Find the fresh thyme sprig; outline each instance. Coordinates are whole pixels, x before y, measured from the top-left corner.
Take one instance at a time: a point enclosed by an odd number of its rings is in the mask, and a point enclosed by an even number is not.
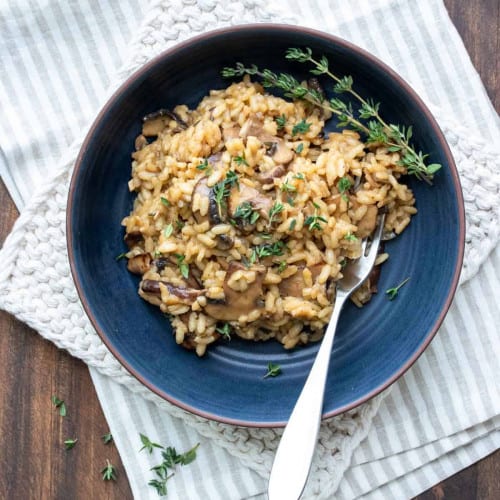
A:
[[[101,438],[104,444],[108,444],[112,442],[113,441],[113,437],[111,433],[109,432],[101,436]]]
[[[267,371],[265,375],[263,377],[264,379],[270,377],[275,377],[282,373],[282,370],[280,365],[270,362],[269,362],[267,366]]]
[[[176,257],[179,270],[184,279],[188,279],[189,275],[189,264],[188,264],[184,262],[185,259],[185,255],[183,255],[175,253],[174,256]]]
[[[313,202],[313,205],[315,209],[313,215],[307,217],[304,223],[308,227],[310,231],[317,230],[322,230],[323,228],[320,223],[325,223],[329,222],[323,217],[318,214],[319,207],[320,206]]]
[[[350,180],[347,176],[345,176],[341,178],[337,184],[337,189],[338,189],[341,196],[344,201],[349,202],[349,199],[346,193],[347,193],[352,186],[352,184]]]
[[[270,227],[273,223],[274,222],[276,217],[284,210],[284,206],[283,204],[279,202],[275,202],[269,211],[269,217],[268,226]]]
[[[69,450],[73,448],[76,444],[78,440],[77,438],[74,438],[70,439],[66,439],[64,442],[64,443],[66,450]]]
[[[226,340],[231,340],[231,333],[232,329],[230,324],[226,322],[220,326],[216,328],[216,332],[220,333],[222,337]]]
[[[328,59],[323,55],[319,60],[312,56],[312,49],[289,48],[285,55],[287,59],[303,63],[310,63],[314,67],[309,71],[315,75],[325,75],[334,80],[333,90],[335,94],[343,94],[348,93],[360,103],[360,107],[355,111],[350,101],[346,102],[338,97],[327,100],[320,91],[303,85],[291,75],[284,73],[275,73],[268,69],[259,69],[257,65],[246,66],[241,63],[236,63],[235,67],[227,67],[222,70],[222,76],[227,78],[234,77],[241,77],[247,74],[251,76],[259,76],[262,80],[262,85],[267,88],[272,87],[282,90],[285,96],[294,99],[303,99],[318,107],[328,110],[338,117],[338,126],[343,127],[349,126],[359,132],[365,134],[368,143],[380,143],[386,146],[390,152],[399,152],[401,157],[398,163],[406,168],[408,173],[421,180],[431,183],[433,176],[442,166],[437,163],[427,163],[428,155],[416,150],[411,142],[412,134],[412,127],[388,123],[382,118],[379,112],[380,104],[369,98],[365,99],[353,89],[353,78],[348,75],[340,77],[330,70]]]
[[[175,474],[173,472],[169,474],[170,470],[175,469],[176,465],[180,465],[184,466],[189,464],[195,460],[199,443],[189,450],[187,452],[179,454],[174,447],[165,447],[156,443],[151,442],[147,436],[140,434],[141,441],[144,445],[140,451],[145,449],[152,453],[154,448],[157,448],[161,450],[162,462],[159,464],[151,468],[150,470],[154,471],[157,477],[152,479],[148,483],[148,485],[156,489],[159,496],[167,496],[167,481]]]
[[[215,200],[218,208],[219,215],[222,219],[222,214],[223,210],[226,206],[226,199],[229,197],[232,187],[235,186],[239,189],[239,180],[238,176],[235,172],[230,170],[227,173],[225,178],[217,183],[213,188],[215,196]]]
[[[51,396],[51,400],[54,406],[59,409],[59,412],[60,416],[65,417],[67,413],[65,402],[65,401],[60,399],[55,395]]]
[[[399,292],[400,288],[404,286],[410,279],[410,277],[408,277],[404,280],[398,285],[394,287],[390,288],[385,292],[390,300],[391,300],[395,299]]]
[[[250,264],[254,264],[257,260],[271,256],[282,256],[286,247],[285,243],[280,240],[273,243],[268,243],[256,246],[252,250],[250,258]]]
[[[247,201],[245,201],[238,205],[234,213],[233,218],[235,219],[239,219],[244,222],[251,224],[255,224],[260,217],[260,212],[255,211],[251,203]]]
[[[108,459],[106,459],[106,466],[101,470],[102,478],[105,481],[109,481],[111,480],[116,481],[116,470],[114,466],[112,465]]]

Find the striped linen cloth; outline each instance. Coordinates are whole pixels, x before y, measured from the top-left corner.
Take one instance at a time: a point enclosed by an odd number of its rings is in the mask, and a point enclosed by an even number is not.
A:
[[[500,447],[500,353],[497,326],[500,316],[494,293],[500,285],[500,249],[495,249],[474,279],[461,287],[445,323],[428,350],[384,399],[366,440],[359,446],[336,494],[336,498],[400,499],[412,496]],[[90,1],[4,1],[0,3],[2,75],[0,83],[0,173],[18,207],[22,207],[96,113],[117,68],[128,55],[127,44],[149,9],[144,2],[130,0]],[[342,36],[371,51],[399,72],[430,103],[478,136],[498,142],[500,122],[449,18],[441,0],[361,0],[355,7],[343,1],[287,0],[284,4],[301,24]],[[215,444],[187,430],[183,423],[95,370],[90,371],[136,498],[157,498],[148,486],[149,468],[155,464],[149,456],[136,453],[140,446],[137,433],[142,432],[158,442],[173,444],[181,451],[201,441],[199,459],[170,480],[169,497],[183,499],[217,499],[264,498],[265,481]],[[183,6],[197,2],[185,0]],[[198,2],[209,7],[210,1]]]

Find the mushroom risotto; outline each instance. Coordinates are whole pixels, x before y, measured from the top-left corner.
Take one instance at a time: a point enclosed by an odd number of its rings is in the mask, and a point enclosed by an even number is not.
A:
[[[123,219],[129,271],[142,275],[138,295],[170,315],[177,343],[203,356],[209,344],[232,335],[252,340],[276,339],[288,348],[320,339],[331,314],[335,297],[335,284],[348,260],[359,257],[362,240],[375,229],[378,210],[386,207],[385,233],[395,235],[403,231],[416,211],[412,191],[398,180],[407,171],[398,162],[400,155],[376,144],[364,144],[355,131],[324,134],[326,112],[301,101],[291,102],[266,93],[260,85],[246,79],[223,90],[212,90],[193,111],[181,104],[171,111],[161,110],[145,117],[142,134],[137,138],[129,189],[137,193],[132,212]],[[376,288],[376,278],[373,274],[351,298],[359,306],[368,301]],[[388,255],[380,253],[377,263],[381,263]]]

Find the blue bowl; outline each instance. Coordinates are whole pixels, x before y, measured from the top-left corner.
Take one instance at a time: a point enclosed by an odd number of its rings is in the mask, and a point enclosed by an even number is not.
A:
[[[338,73],[352,75],[359,93],[381,102],[381,112],[388,121],[413,125],[415,145],[444,167],[435,177],[433,186],[410,179],[409,183],[414,191],[419,211],[403,234],[386,245],[391,258],[382,268],[378,294],[361,310],[349,303],[343,311],[331,357],[331,366],[325,394],[324,416],[329,417],[359,405],[389,386],[411,366],[432,340],[447,312],[457,285],[463,257],[465,226],[463,200],[457,171],[442,132],[421,100],[400,77],[370,54],[341,39],[304,28],[274,25],[252,25],[215,31],[192,39],[165,52],[131,76],[110,99],[93,124],[80,152],[71,183],[67,212],[67,238],[72,273],[85,310],[101,338],[126,369],[159,396],[193,413],[223,422],[249,426],[284,426],[303,385],[318,348],[316,343],[287,352],[277,342],[255,343],[237,339],[213,346],[202,359],[176,345],[169,322],[164,315],[137,295],[138,278],[128,272],[124,261],[115,262],[115,257],[125,250],[121,220],[131,209],[134,195],[127,190],[134,140],[141,130],[141,118],[147,113],[181,103],[194,107],[210,89],[221,88],[229,84],[219,76],[221,69],[238,61],[296,74],[299,78],[306,76],[304,65],[286,61],[284,55],[287,47],[309,47],[317,54],[326,54]],[[407,277],[411,278],[395,301],[389,301],[383,292]],[[269,361],[281,365],[283,374],[274,378],[263,378]]]

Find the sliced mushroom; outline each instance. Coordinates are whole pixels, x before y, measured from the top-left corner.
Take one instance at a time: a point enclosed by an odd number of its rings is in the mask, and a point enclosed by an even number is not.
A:
[[[234,239],[231,237],[225,234],[220,234],[222,235],[217,235],[216,240],[217,246],[216,244],[217,249],[221,250],[222,251],[226,251],[230,249],[234,246]]]
[[[226,221],[227,217],[227,209],[226,204],[218,204],[217,201],[216,193],[214,188],[211,188],[209,196],[209,220],[211,225],[215,225],[220,224]]]
[[[194,188],[193,193],[193,199],[196,194],[202,198],[210,198],[211,190],[207,184],[207,177],[204,176],[199,179]],[[193,210],[193,215],[197,223],[200,223],[206,220],[207,216],[202,216],[198,210]]]
[[[286,165],[292,161],[294,157],[294,151],[288,147],[283,139],[279,137],[271,135],[265,132],[263,128],[264,124],[262,118],[257,115],[251,115],[246,121],[241,128],[239,135],[241,138],[245,139],[249,136],[256,136],[261,142],[266,144],[268,153],[273,159],[276,164]]]
[[[207,159],[208,162],[212,167],[221,160],[222,156],[222,152],[218,152],[209,156]]]
[[[150,268],[151,262],[151,258],[150,254],[146,253],[142,253],[133,257],[128,260],[127,267],[129,271],[135,274],[142,275],[147,272]]]
[[[257,175],[258,180],[264,185],[268,185],[273,183],[274,179],[281,177],[288,171],[283,165],[278,165],[269,171],[261,173]]]
[[[163,108],[148,114],[143,117],[143,122],[145,123],[149,121],[164,117],[167,117],[177,122],[178,125],[183,129],[187,129],[189,125],[176,113],[167,109]]]
[[[131,248],[138,244],[143,238],[143,234],[139,231],[131,231],[133,232],[126,233],[124,237],[124,240],[129,249],[130,248]]]
[[[208,218],[211,225],[216,225],[226,221],[226,209],[224,205],[220,207],[217,203],[215,189],[208,187],[207,181],[207,177],[204,176],[199,179],[193,190],[193,199],[196,194],[203,198],[203,197],[208,198],[209,202],[208,211]],[[200,223],[206,220],[207,216],[202,216],[197,210],[193,210],[193,215],[197,223]]]
[[[275,163],[278,164],[286,165],[292,161],[294,157],[294,152],[286,144],[284,140],[280,139],[277,143],[276,149],[272,157]]]
[[[224,142],[228,141],[229,140],[238,138],[240,135],[240,127],[236,126],[232,126],[234,127],[225,128],[222,130]]]
[[[280,295],[284,297],[287,296],[302,298],[302,292],[306,285],[304,281],[303,275],[302,271],[304,270],[306,266],[300,264],[296,273],[289,277],[281,281],[278,287],[280,291]],[[313,282],[321,272],[323,265],[321,264],[316,264],[308,268],[311,272],[313,280]]]
[[[308,88],[316,92],[321,98],[323,101],[325,98],[325,93],[323,88],[316,77],[312,77],[307,80]]]
[[[157,271],[160,272],[170,263],[169,259],[165,257],[159,257],[154,259],[151,263],[152,266],[156,267]]]
[[[160,283],[166,286],[169,293],[181,299],[190,305],[194,300],[205,292],[204,290],[175,285],[163,280],[154,280],[146,279],[141,282],[140,289],[146,294],[160,295],[161,293]]]
[[[138,151],[139,151],[148,145],[148,142],[145,136],[141,134],[135,138],[135,150]]]
[[[185,280],[185,281],[189,288],[195,289],[202,290],[203,287],[201,277],[202,276],[201,272],[196,265],[191,264],[189,267],[189,271],[188,276]]]
[[[369,288],[371,293],[377,293],[378,291],[378,282],[380,277],[381,271],[381,265],[378,265],[373,267],[368,277]]]
[[[245,122],[241,128],[239,132],[239,136],[244,139],[245,139],[249,136],[259,137],[263,131],[263,127],[264,123],[261,117],[257,115],[251,115]]]
[[[266,269],[262,266],[255,266],[251,269],[256,272],[256,279],[251,283],[245,291],[240,292],[233,289],[228,285],[228,281],[232,274],[238,270],[246,269],[240,262],[232,261],[229,265],[223,286],[225,295],[224,300],[210,301],[204,308],[205,312],[215,319],[222,321],[236,321],[240,316],[249,314],[252,311],[260,307],[258,299],[262,296],[262,285]]]
[[[241,203],[247,202],[251,204],[253,208],[261,214],[261,216],[267,219],[269,215],[269,211],[273,204],[273,200],[266,196],[256,189],[241,183],[239,189],[235,188],[232,189],[229,198],[229,212],[233,218],[237,208]]]
[[[159,117],[154,119],[150,119],[144,122],[142,130],[142,135],[147,137],[151,137],[158,136],[166,127],[165,118]]]

